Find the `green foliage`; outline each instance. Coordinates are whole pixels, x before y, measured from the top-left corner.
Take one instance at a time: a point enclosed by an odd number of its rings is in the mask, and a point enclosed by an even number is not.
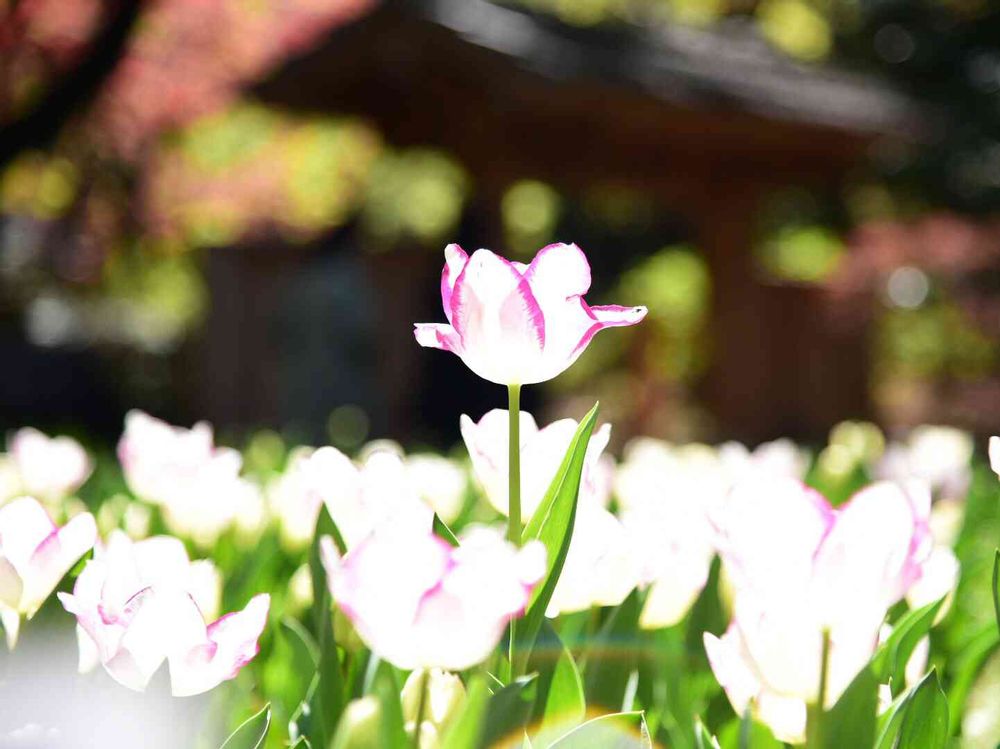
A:
[[[525,528],[522,537],[524,541],[538,540],[545,546],[547,557],[547,574],[533,591],[524,617],[517,629],[518,642],[524,659],[528,658],[545,616],[545,611],[552,596],[568,552],[575,518],[581,477],[588,444],[596,422],[599,404],[595,405],[581,421],[565,455],[548,489]],[[515,665],[515,672],[522,670]]]
[[[270,706],[267,705],[256,714],[248,719],[235,730],[224,743],[220,749],[261,749],[267,736],[271,720]]]
[[[896,743],[896,749],[941,749],[947,745],[949,721],[947,700],[940,686],[936,672],[932,670],[915,688],[902,709],[904,713],[902,718]]]
[[[884,644],[880,647],[873,660],[872,668],[879,683],[888,683],[895,698],[902,692],[905,681],[905,668],[917,644],[929,632],[944,601],[943,599],[915,610],[909,611],[894,625],[892,632]]]

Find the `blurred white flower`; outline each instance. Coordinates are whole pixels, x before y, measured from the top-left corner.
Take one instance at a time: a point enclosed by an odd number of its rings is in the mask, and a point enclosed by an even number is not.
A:
[[[727,442],[717,448],[719,459],[731,482],[735,483],[756,474],[800,479],[804,478],[809,466],[809,453],[788,439],[780,439],[769,442],[762,443],[752,451],[739,442]]]
[[[546,612],[549,617],[589,609],[595,606],[613,606],[621,603],[640,581],[640,561],[633,548],[633,542],[625,528],[613,514],[598,505],[589,504],[578,507],[571,542],[564,565]]]
[[[40,503],[32,497],[21,497],[0,508],[0,610],[9,647],[13,647],[17,640],[20,616],[32,617],[72,567],[95,543],[97,536],[95,519],[88,513],[78,515],[61,528],[56,526]]]
[[[457,518],[463,507],[468,481],[465,469],[455,461],[443,456],[428,453],[410,455],[404,458],[406,472],[409,481],[419,495],[445,523],[450,523]]]
[[[526,520],[530,518],[545,494],[562,461],[578,427],[578,422],[572,419],[561,419],[539,429],[532,414],[521,410],[519,427],[522,517]],[[464,414],[460,422],[462,436],[470,455],[474,473],[490,504],[500,513],[506,515],[508,511],[509,414],[507,410],[495,409],[484,415],[477,424]],[[606,506],[609,500],[609,464],[600,460],[610,438],[611,426],[606,423],[593,432],[587,450],[581,481],[579,503]]]
[[[289,547],[298,548],[308,544],[314,532],[320,508],[324,503],[348,547],[353,547],[378,527],[385,525],[397,525],[420,530],[430,530],[434,511],[421,499],[401,457],[395,451],[370,450],[363,464],[356,464],[334,447],[323,447],[311,452],[301,452],[294,456],[286,474],[273,485],[270,492],[271,510],[278,517],[282,538]]]
[[[706,583],[714,552],[714,534],[708,515],[710,509],[724,497],[729,487],[729,480],[716,452],[706,445],[691,445],[679,448],[653,438],[640,438],[629,443],[617,473],[615,492],[621,507],[622,522],[641,565],[639,581],[650,586],[640,621],[642,628],[653,628],[674,625],[685,615]]]
[[[1000,476],[1000,437],[996,436],[992,436],[989,441],[989,457],[992,470]]]
[[[165,523],[171,532],[193,540],[200,548],[209,548],[234,522],[244,532],[256,530],[263,521],[263,506],[257,487],[239,476],[243,458],[237,450],[214,446],[211,426],[202,422],[189,429],[172,426],[139,411],[132,411],[126,417],[125,431],[119,443],[118,454],[128,486],[138,497],[161,507]]]
[[[420,698],[421,686],[425,678],[427,682],[426,701],[422,718],[420,740],[422,749],[426,744],[437,747],[436,737],[444,733],[453,718],[457,715],[465,700],[466,690],[458,675],[438,668],[429,669],[416,669],[410,673],[401,692],[401,703],[406,730],[411,736],[415,728]]]
[[[66,436],[50,437],[34,428],[26,427],[17,431],[8,442],[8,465],[0,469],[0,491],[4,491],[8,499],[13,493],[30,495],[46,503],[51,504],[71,495],[87,480],[93,468],[91,460],[82,446],[76,441]]]
[[[926,482],[935,498],[964,499],[971,479],[971,468],[970,463],[974,449],[974,441],[969,433],[952,427],[925,425],[913,429],[904,442],[891,443],[879,461],[873,468],[873,474],[878,478],[903,482],[915,479]]]

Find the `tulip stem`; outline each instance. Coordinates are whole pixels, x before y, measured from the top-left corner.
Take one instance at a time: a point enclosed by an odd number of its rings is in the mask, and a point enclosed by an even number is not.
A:
[[[831,643],[829,630],[824,629],[822,635],[822,642],[820,678],[816,703],[809,706],[807,713],[806,749],[822,749],[825,741],[823,727],[824,713],[826,700],[830,650]]]
[[[420,749],[420,740],[422,723],[425,715],[428,697],[430,673],[430,668],[425,668],[419,679],[419,692],[415,725],[413,733],[413,745],[414,749]]]
[[[521,487],[520,476],[520,443],[519,434],[520,416],[520,385],[508,385],[509,405],[509,480],[508,503],[508,541],[520,547],[522,533],[520,491]]]

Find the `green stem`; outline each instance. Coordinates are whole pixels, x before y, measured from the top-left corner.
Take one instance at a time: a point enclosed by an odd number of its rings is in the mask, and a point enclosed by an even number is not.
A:
[[[430,673],[430,668],[425,668],[420,678],[419,685],[419,694],[417,708],[415,725],[412,738],[414,749],[420,749],[420,742],[421,728],[427,704]]]
[[[807,716],[806,749],[824,749],[824,713],[826,700],[830,649],[830,634],[828,630],[824,630],[822,634],[822,643],[820,681],[816,703],[808,707]]]
[[[508,518],[508,540],[517,546],[521,545],[522,527],[521,523],[520,480],[520,462],[519,415],[520,385],[508,385],[509,403],[509,465]]]
[[[508,456],[509,476],[508,499],[508,540],[516,546],[520,547],[522,540],[521,507],[520,496],[520,440],[519,436],[520,414],[520,385],[508,385],[509,405],[509,451]],[[516,658],[516,621],[512,619],[509,626],[508,670],[508,682],[517,676]]]

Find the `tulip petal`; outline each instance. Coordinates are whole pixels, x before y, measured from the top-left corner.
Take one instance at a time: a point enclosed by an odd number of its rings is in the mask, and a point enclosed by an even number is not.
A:
[[[20,607],[23,589],[23,580],[14,567],[5,557],[0,556],[0,607],[8,607],[17,611]]]
[[[461,355],[462,349],[461,340],[457,332],[450,324],[429,323],[416,323],[414,327],[414,334],[418,344],[424,347],[440,349]]]
[[[453,316],[451,301],[454,287],[457,280],[468,261],[468,256],[458,244],[453,243],[446,246],[445,251],[445,264],[442,272],[441,287],[442,302],[445,314],[450,324]]]
[[[591,282],[591,270],[585,254],[577,245],[557,243],[546,246],[537,252],[524,274],[538,300],[555,300],[564,301],[570,297],[583,295],[589,290]]]
[[[989,457],[992,470],[1000,476],[1000,436],[992,436],[989,441]]]
[[[259,638],[266,625],[270,602],[269,594],[261,594],[254,597],[242,611],[227,614],[207,627],[206,641],[186,651],[170,656],[172,694],[177,697],[200,694],[213,688],[223,681],[235,678],[241,669],[254,658],[259,651]]]
[[[647,313],[647,308],[643,306],[628,307],[616,305],[589,306],[580,298],[580,304],[583,310],[592,321],[572,350],[571,356],[578,356],[586,347],[597,333],[606,328],[635,325],[642,321]]]
[[[0,508],[0,548],[4,555],[24,579],[29,561],[36,550],[57,528],[39,502],[31,497],[21,497]]]
[[[32,555],[28,564],[28,573],[20,609],[30,618],[52,592],[61,580],[84,554],[93,547],[97,539],[97,529],[93,516],[88,513],[83,513],[73,518],[65,526],[50,534],[38,547]]]

